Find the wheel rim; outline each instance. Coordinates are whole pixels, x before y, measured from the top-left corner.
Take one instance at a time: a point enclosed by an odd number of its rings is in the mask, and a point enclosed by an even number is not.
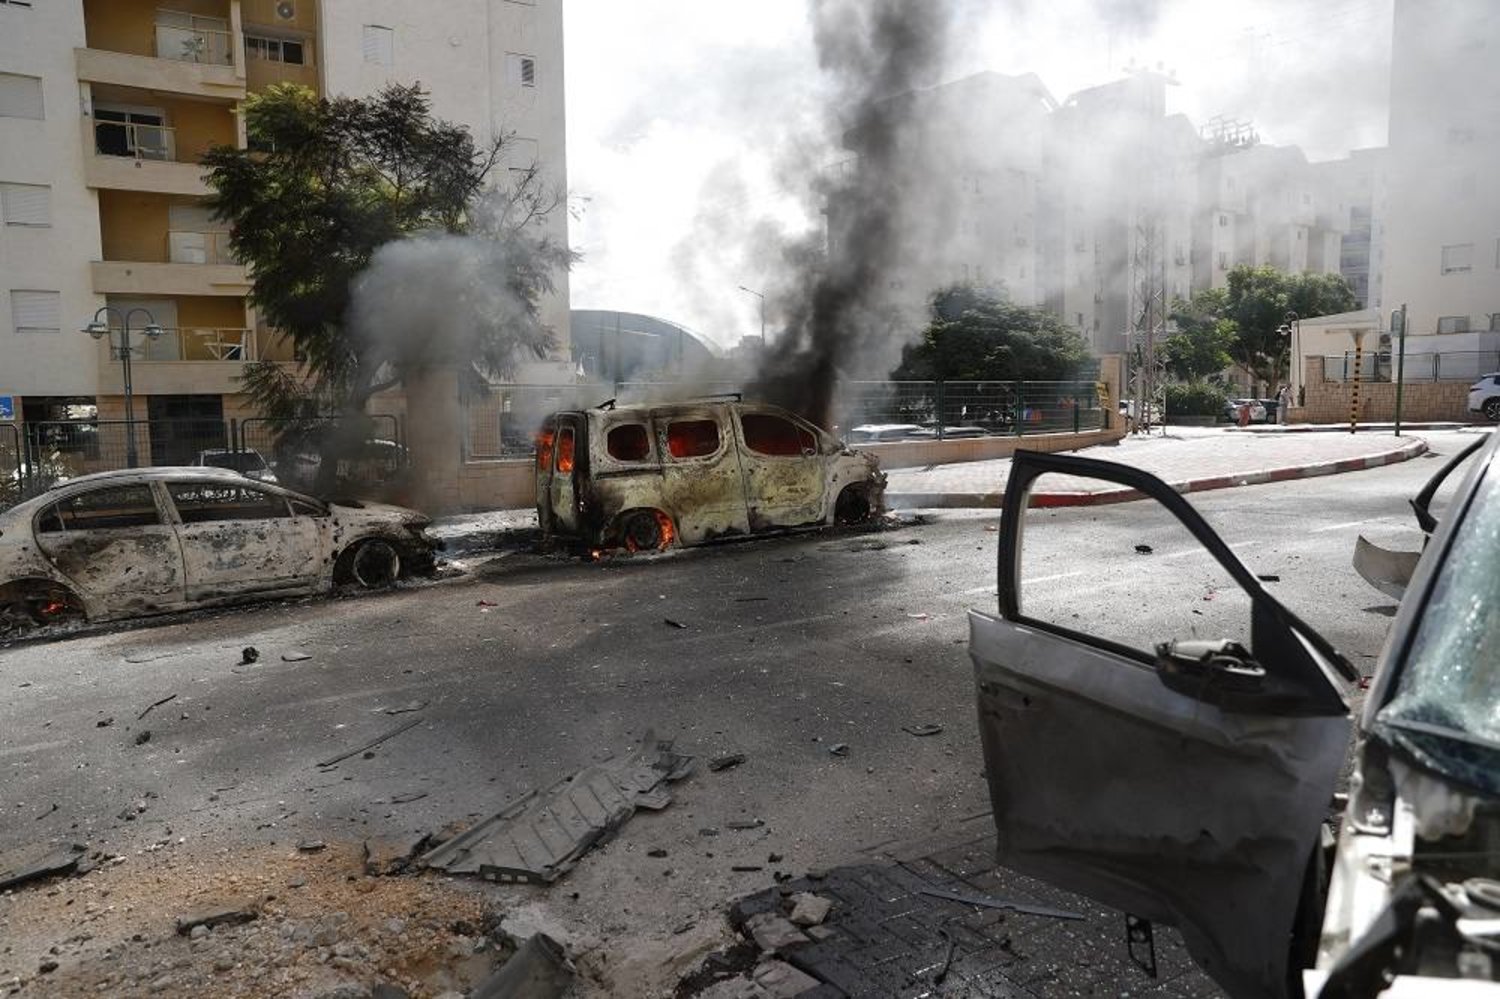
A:
[[[381,540],[363,543],[355,553],[351,567],[351,578],[361,587],[367,589],[383,588],[394,583],[399,576],[400,566],[399,556],[393,547]]]
[[[671,523],[664,513],[641,512],[633,515],[625,524],[622,540],[627,550],[633,552],[662,550],[669,545],[673,535]]]
[[[1493,421],[1500,421],[1500,398],[1491,398],[1485,402],[1483,410],[1487,418]]]
[[[849,524],[859,523],[869,518],[870,511],[868,502],[862,493],[854,490],[849,490],[840,495],[836,510],[836,518],[840,523]]]

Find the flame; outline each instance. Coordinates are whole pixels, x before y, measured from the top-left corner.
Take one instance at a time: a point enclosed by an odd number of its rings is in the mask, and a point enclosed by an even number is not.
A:
[[[574,432],[571,427],[564,427],[557,441],[557,472],[562,473],[572,473],[574,469],[575,457],[575,445]]]
[[[661,537],[660,549],[670,548],[675,539],[675,530],[670,518],[663,512],[657,510],[655,514]]]
[[[39,610],[42,616],[49,617],[56,615],[66,610],[67,606],[66,602],[54,599],[48,601],[40,606]]]
[[[594,548],[596,549],[590,549],[589,556],[592,561],[597,562],[602,561],[604,553],[601,549]]]
[[[550,469],[552,462],[552,457],[554,437],[554,430],[550,427],[545,427],[536,434],[535,445],[537,468],[542,471]]]

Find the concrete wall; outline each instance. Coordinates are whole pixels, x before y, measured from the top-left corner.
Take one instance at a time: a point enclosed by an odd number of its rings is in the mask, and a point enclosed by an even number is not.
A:
[[[1480,418],[1466,409],[1470,382],[1406,383],[1403,390],[1402,421],[1454,421],[1477,422]],[[1311,357],[1307,359],[1305,405],[1291,410],[1291,422],[1316,423],[1339,423],[1349,421],[1353,387],[1353,382],[1325,381],[1322,357]],[[1387,422],[1394,419],[1396,386],[1388,382],[1361,382],[1359,420]]]

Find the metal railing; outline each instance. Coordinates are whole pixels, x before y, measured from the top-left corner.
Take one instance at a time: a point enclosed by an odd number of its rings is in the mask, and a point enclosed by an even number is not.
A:
[[[239,263],[230,250],[230,232],[226,230],[180,230],[172,229],[167,232],[170,262],[193,264],[234,264]]]
[[[1036,382],[853,381],[840,383],[830,432],[853,443],[940,440],[1097,430],[1108,424],[1096,381]],[[657,403],[743,391],[738,383],[623,382],[615,384],[531,385],[496,385],[488,395],[468,400],[464,452],[467,460],[523,458],[533,455],[533,436],[544,418],[557,410],[588,408],[615,397],[619,404]],[[743,389],[746,402],[758,401],[753,390]]]
[[[162,335],[156,339],[144,338],[137,346],[137,351],[144,350],[143,360],[153,362],[235,362],[256,360],[254,331],[244,328],[165,327]]]
[[[216,65],[233,65],[233,35],[228,29],[217,26],[223,23],[223,19],[202,17],[185,12],[157,9],[155,19],[155,34],[156,54],[158,58]]]
[[[139,160],[176,161],[175,129],[171,126],[109,121],[94,118],[95,151],[100,155],[131,157]]]
[[[1404,382],[1471,382],[1485,375],[1500,371],[1500,351],[1469,351],[1465,352],[1443,352],[1407,353],[1402,374]],[[1395,380],[1400,358],[1393,352],[1365,352],[1361,359],[1359,370],[1361,380],[1367,382],[1390,382]],[[1324,357],[1324,380],[1338,382],[1352,381],[1355,373],[1355,354],[1351,351],[1345,354]]]

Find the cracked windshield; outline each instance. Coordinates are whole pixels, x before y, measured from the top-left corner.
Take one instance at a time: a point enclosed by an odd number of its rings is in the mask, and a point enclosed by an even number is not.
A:
[[[1493,0],[479,0],[0,0],[0,997],[383,999],[833,999],[1500,995],[1500,529],[1500,4]]]

